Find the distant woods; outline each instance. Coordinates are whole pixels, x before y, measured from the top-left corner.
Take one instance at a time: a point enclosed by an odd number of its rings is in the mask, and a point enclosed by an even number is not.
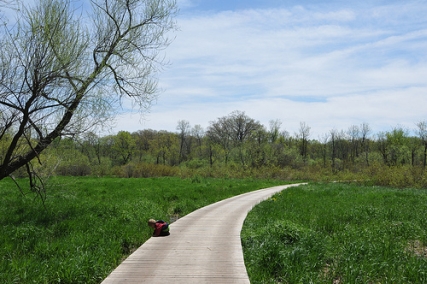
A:
[[[132,132],[121,131],[116,134],[102,137],[90,132],[76,137],[56,139],[39,158],[40,163],[34,168],[41,175],[69,175],[78,176],[87,175],[133,177],[179,176],[186,177],[203,176],[218,177],[243,177],[311,180],[315,181],[340,180],[349,180],[375,184],[402,187],[410,186],[422,188],[427,188],[427,179],[425,174],[427,151],[427,122],[414,123],[416,136],[410,136],[408,130],[398,127],[386,132],[373,133],[367,123],[352,125],[343,130],[332,129],[317,139],[310,136],[310,126],[301,121],[298,133],[292,134],[282,129],[282,123],[278,120],[271,120],[268,128],[240,111],[235,111],[230,114],[210,122],[209,126],[205,129],[198,125],[191,126],[189,122],[184,120],[178,121],[176,132],[160,131],[148,129]],[[0,158],[12,137],[5,135],[0,142]]]

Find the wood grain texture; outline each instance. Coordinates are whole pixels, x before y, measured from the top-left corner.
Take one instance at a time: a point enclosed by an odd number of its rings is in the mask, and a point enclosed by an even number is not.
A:
[[[287,187],[301,185],[299,184],[272,187],[251,192],[236,196],[210,205],[197,210],[176,221],[170,225],[171,235],[166,237],[152,237],[140,247],[116,268],[102,283],[106,284],[121,283],[201,283],[250,283],[244,263],[240,234],[243,223],[248,213],[255,205]]]

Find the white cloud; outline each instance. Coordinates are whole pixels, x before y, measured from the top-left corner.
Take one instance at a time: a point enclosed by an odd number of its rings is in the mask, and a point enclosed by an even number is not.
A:
[[[417,1],[406,1],[398,4],[376,7],[337,7],[326,11],[319,8],[296,6],[291,8],[257,10],[253,9],[215,13],[184,14],[179,20],[180,30],[175,41],[165,52],[173,64],[160,75],[160,86],[165,89],[142,124],[134,117],[119,123],[117,129],[134,131],[145,128],[174,131],[178,120],[188,120],[192,125],[199,124],[206,128],[211,121],[239,109],[268,127],[269,120],[279,119],[283,122],[282,127],[292,134],[298,130],[300,122],[305,121],[311,128],[314,138],[335,128],[339,130],[366,122],[371,125],[374,131],[387,130],[399,124],[412,128],[415,123],[427,119],[425,112],[427,84],[427,30],[425,20],[420,20],[420,16],[427,11],[427,4]]]

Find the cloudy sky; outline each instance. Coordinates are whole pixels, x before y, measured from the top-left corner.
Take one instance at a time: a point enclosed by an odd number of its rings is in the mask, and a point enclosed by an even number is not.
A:
[[[166,50],[166,56],[170,64],[159,76],[159,87],[163,90],[142,121],[137,113],[119,115],[113,133],[120,130],[133,131],[147,129],[175,131],[179,120],[186,120],[193,126],[198,124],[206,129],[210,122],[227,115],[236,110],[242,111],[268,128],[270,120],[281,120],[283,129],[292,135],[297,132],[302,121],[311,128],[310,138],[316,139],[332,130],[347,130],[350,126],[368,123],[373,133],[390,130],[397,126],[411,130],[416,129],[416,123],[427,120],[427,0],[371,0],[367,1],[323,0],[178,0],[180,11],[177,20],[179,30],[174,33],[175,40]]]
[[[242,111],[268,128],[270,120],[281,120],[283,129],[292,134],[297,133],[302,121],[311,128],[311,138],[316,139],[332,130],[347,130],[350,126],[368,123],[373,133],[401,127],[411,130],[416,129],[416,123],[427,120],[427,15],[427,2],[412,0],[399,1],[387,0],[356,1],[336,0],[287,0],[181,0],[178,20],[179,31],[175,33],[176,38],[165,52],[171,64],[161,73],[159,84],[163,91],[142,122],[137,114],[119,117],[115,131],[122,130],[133,131],[145,129],[176,131],[178,120],[186,120],[193,126],[198,124],[206,129],[209,123],[236,110]]]

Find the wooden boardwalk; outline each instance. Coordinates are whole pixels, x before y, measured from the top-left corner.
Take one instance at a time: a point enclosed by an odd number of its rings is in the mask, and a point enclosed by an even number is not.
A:
[[[224,200],[199,209],[174,222],[170,227],[171,235],[166,237],[151,238],[133,253],[108,276],[102,283],[106,284],[119,283],[211,283],[250,283],[244,263],[240,234],[242,226],[247,214],[255,205],[287,187],[300,185],[294,184],[267,188],[247,193]]]

